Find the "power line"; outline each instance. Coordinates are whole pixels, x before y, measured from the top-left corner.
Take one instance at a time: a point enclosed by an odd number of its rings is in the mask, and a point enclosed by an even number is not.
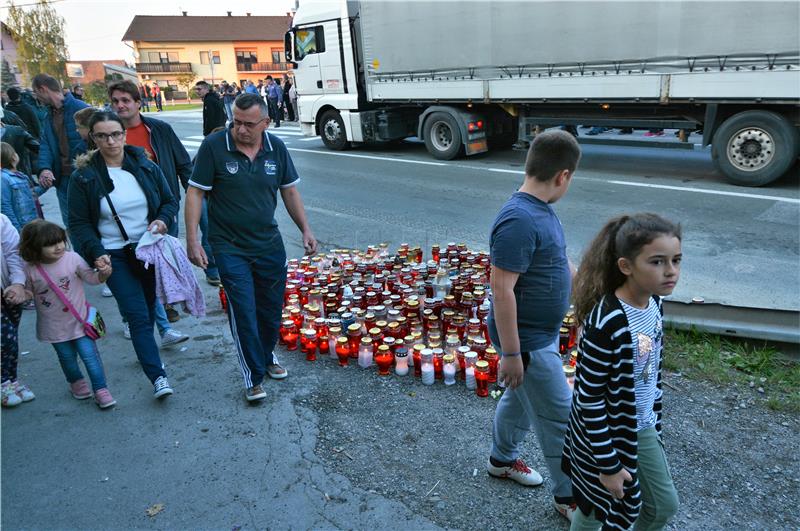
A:
[[[16,7],[26,7],[39,5],[42,2],[34,2],[23,4],[13,4],[15,8]],[[45,0],[44,3],[47,4],[51,4],[66,1],[64,0]],[[1,8],[6,9],[11,8],[12,3],[10,2]]]

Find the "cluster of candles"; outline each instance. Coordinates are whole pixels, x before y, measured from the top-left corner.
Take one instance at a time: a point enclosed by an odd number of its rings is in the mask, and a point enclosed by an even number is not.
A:
[[[378,375],[387,376],[393,371],[398,377],[412,374],[428,386],[439,380],[450,386],[462,381],[480,397],[489,396],[489,384],[497,381],[498,354],[491,344],[486,323],[489,310],[487,294],[491,272],[488,253],[469,250],[464,244],[450,243],[443,250],[437,245],[432,246],[430,260],[424,263],[422,249],[403,244],[391,255],[386,244],[368,247],[366,251],[334,250],[324,255],[289,261],[279,342],[291,351],[299,349],[308,361],[316,361],[318,355],[336,359],[342,367],[354,362],[362,368],[377,367]]]
[[[449,243],[443,250],[437,245],[432,246],[430,260],[424,263],[422,249],[403,244],[391,255],[386,244],[368,247],[366,251],[348,250],[333,250],[327,254],[289,261],[279,342],[292,352],[299,349],[308,361],[316,361],[318,355],[335,359],[342,367],[354,363],[365,369],[375,366],[380,376],[412,374],[428,386],[441,379],[448,386],[461,381],[481,398],[489,395],[489,384],[497,382],[498,353],[491,343],[486,322],[489,311],[488,293],[491,269],[488,253],[469,250],[464,244]],[[575,372],[577,325],[571,312],[565,318],[561,331],[560,347],[565,373],[570,384]]]

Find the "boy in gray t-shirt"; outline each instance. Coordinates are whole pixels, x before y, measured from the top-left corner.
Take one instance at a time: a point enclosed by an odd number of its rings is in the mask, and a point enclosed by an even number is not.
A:
[[[502,354],[497,378],[508,387],[497,407],[493,425],[493,441],[487,469],[493,477],[512,479],[525,486],[537,486],[543,483],[542,476],[519,459],[521,441],[532,427],[535,431],[551,476],[555,509],[570,521],[575,508],[570,479],[561,470],[561,453],[570,410],[571,392],[567,384],[558,350],[559,329],[569,304],[572,269],[566,254],[566,245],[561,224],[551,205],[566,194],[580,157],[580,148],[573,136],[563,131],[547,131],[536,136],[527,154],[524,183],[503,206],[495,220],[491,234],[491,273],[492,306],[488,324],[492,340]]]

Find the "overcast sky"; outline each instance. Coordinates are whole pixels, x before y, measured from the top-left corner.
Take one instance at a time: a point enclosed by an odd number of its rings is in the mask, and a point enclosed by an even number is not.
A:
[[[70,60],[100,60],[121,59],[134,63],[132,50],[122,43],[121,39],[135,15],[180,15],[182,11],[188,11],[188,15],[226,15],[226,11],[232,11],[234,15],[244,16],[246,12],[256,15],[283,15],[295,5],[294,0],[215,0],[211,1],[199,0],[56,0],[51,5],[65,20],[67,42]],[[34,0],[15,0],[16,5],[33,3]],[[1,9],[0,14],[5,20],[8,9]]]

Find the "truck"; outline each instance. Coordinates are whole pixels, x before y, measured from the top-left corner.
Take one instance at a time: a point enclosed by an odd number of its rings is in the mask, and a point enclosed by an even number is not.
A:
[[[682,132],[702,132],[702,147],[710,146],[715,167],[734,184],[761,187],[796,169],[800,146],[800,2],[767,0],[754,2],[662,0],[646,1],[411,1],[343,0],[322,2],[300,1],[285,39],[286,60],[292,63],[302,132],[309,136],[319,135],[327,148],[340,151],[363,143],[392,142],[417,136],[436,159],[449,160],[527,142],[544,127],[585,125],[628,128],[674,128]]]

